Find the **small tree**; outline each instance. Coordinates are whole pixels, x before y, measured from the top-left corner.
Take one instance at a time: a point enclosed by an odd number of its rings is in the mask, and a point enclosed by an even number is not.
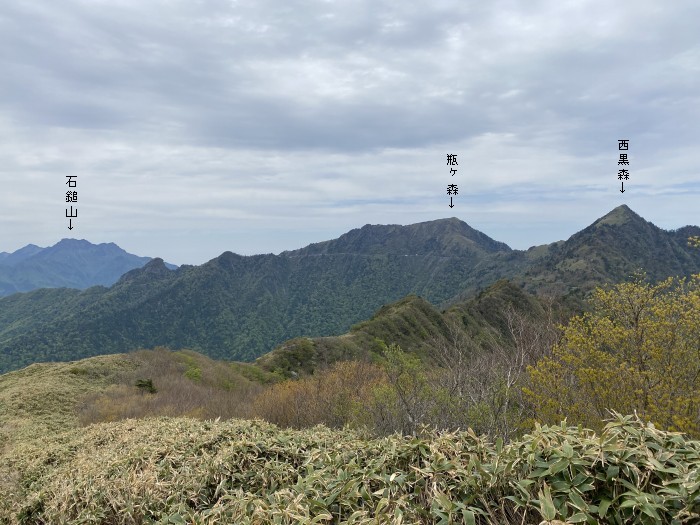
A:
[[[388,402],[399,410],[400,428],[395,429],[406,435],[411,434],[415,435],[420,424],[429,423],[430,408],[435,405],[433,393],[425,367],[417,356],[405,352],[395,343],[385,348],[383,365],[387,376],[387,384],[376,390],[378,396],[375,400],[377,410],[382,408],[382,402]]]

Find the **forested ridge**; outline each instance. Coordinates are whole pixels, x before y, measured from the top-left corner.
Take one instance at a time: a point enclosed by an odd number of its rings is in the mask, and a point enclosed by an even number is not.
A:
[[[622,205],[566,241],[518,252],[453,218],[406,226],[365,226],[335,239],[278,255],[241,256],[228,252],[200,266],[185,266],[170,272],[160,258],[126,274],[111,288],[96,287],[80,292],[73,290],[41,290],[0,299],[0,371],[15,369],[35,361],[64,360],[158,346],[193,349],[215,358],[252,361],[294,337],[339,336],[384,306],[414,293],[439,309],[472,297],[504,277],[526,290],[565,298],[565,303],[582,305],[583,299],[596,285],[623,280],[640,267],[655,281],[672,275],[689,275],[700,270],[700,255],[683,241],[699,228],[687,227],[675,232],[664,232]]]

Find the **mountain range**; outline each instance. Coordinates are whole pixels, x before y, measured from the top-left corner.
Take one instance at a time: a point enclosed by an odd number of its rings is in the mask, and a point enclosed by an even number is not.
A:
[[[40,361],[65,360],[163,345],[174,349],[189,348],[214,358],[251,361],[294,338],[337,336],[396,301],[408,300],[420,315],[433,320],[440,309],[475,296],[500,279],[508,279],[519,289],[538,294],[550,294],[580,301],[595,286],[624,280],[634,271],[644,269],[651,280],[700,272],[700,251],[687,246],[687,237],[700,234],[697,225],[665,232],[622,205],[566,240],[525,250],[513,250],[453,217],[406,226],[390,225],[367,225],[331,240],[275,255],[240,256],[228,251],[201,266],[184,266],[172,271],[157,257],[141,268],[128,271],[112,287],[96,286],[85,290],[43,289],[0,299],[0,373]],[[366,331],[354,336],[357,341],[369,341],[377,337]],[[322,342],[314,342],[314,348],[324,348]],[[411,330],[410,323],[403,324],[405,330]]]
[[[128,253],[113,243],[93,244],[85,240],[64,239],[54,245],[44,248],[30,244],[11,253],[0,251],[0,297],[41,288],[68,288],[85,289],[94,285],[111,286],[127,271],[141,267],[152,259],[148,257],[141,257]],[[167,265],[174,269],[175,265]]]

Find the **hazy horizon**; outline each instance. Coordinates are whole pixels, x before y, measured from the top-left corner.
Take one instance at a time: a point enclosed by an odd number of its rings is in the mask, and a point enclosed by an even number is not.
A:
[[[333,238],[313,240],[308,243],[276,252],[241,253],[234,250],[226,249],[219,253],[209,259],[191,263],[181,263],[177,261],[171,261],[159,255],[136,253],[131,252],[127,249],[117,243],[113,243],[133,255],[164,259],[165,263],[175,264],[179,266],[183,264],[190,264],[197,265],[202,264],[228,251],[245,256],[268,254],[278,255],[285,251],[303,248],[310,244],[322,242],[335,239],[351,230],[340,233]],[[38,246],[41,248],[46,248],[51,247],[66,239],[82,241],[87,241],[95,245],[112,243],[112,241],[104,242],[92,242],[91,240],[83,238],[65,237],[47,246]],[[560,241],[564,241],[582,229],[592,224],[603,216],[592,219],[588,224],[583,226],[578,230],[572,232],[564,238],[551,240],[541,244],[549,244]],[[511,249],[518,250],[526,250],[538,245],[532,245],[525,247],[517,247],[506,243]],[[687,224],[671,228],[662,228],[666,230],[675,230],[687,226],[699,226],[695,224]],[[445,220],[453,218],[461,219],[455,216],[420,222],[431,222],[435,220]],[[500,239],[493,237],[486,232],[481,232],[491,237],[494,241],[505,242]],[[28,243],[17,248],[20,249],[30,245],[36,245],[36,243]],[[0,248],[0,252],[6,252],[11,253],[17,250],[4,250]],[[355,229],[358,229],[365,225],[358,225]],[[386,224],[390,226],[396,224]],[[642,217],[646,220],[649,219]]]

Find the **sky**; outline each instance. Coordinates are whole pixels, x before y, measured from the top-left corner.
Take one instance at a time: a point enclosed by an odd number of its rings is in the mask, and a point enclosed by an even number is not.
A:
[[[333,238],[366,224],[410,224],[453,216],[517,250],[565,239],[622,203],[665,230],[700,223],[700,3],[696,0],[616,2],[602,1],[496,1],[280,0],[13,0],[0,3],[0,182],[4,197],[0,213],[0,251],[13,251],[29,243],[47,247],[66,237],[116,243],[131,253],[162,258],[176,264],[200,264],[228,250],[241,254],[276,253]],[[628,180],[618,181],[619,139],[628,140]],[[66,208],[78,210],[70,231]],[[77,203],[66,203],[66,191],[77,191]],[[458,187],[450,209],[447,185]],[[447,154],[456,155],[458,166],[447,165]]]

